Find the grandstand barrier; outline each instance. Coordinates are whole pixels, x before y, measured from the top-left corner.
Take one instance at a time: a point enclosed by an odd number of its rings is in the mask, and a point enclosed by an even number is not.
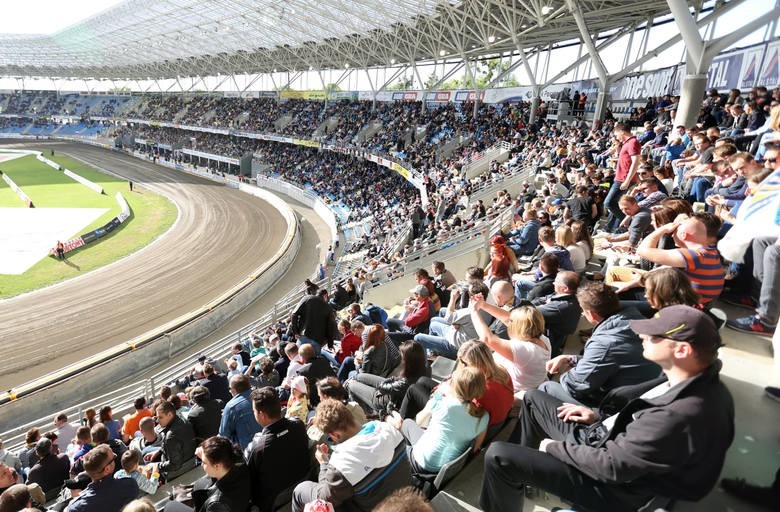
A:
[[[202,338],[223,324],[268,290],[286,274],[298,253],[301,242],[300,228],[296,215],[285,202],[270,192],[258,189],[252,194],[267,201],[280,212],[286,221],[287,229],[282,245],[272,257],[243,280],[218,297],[203,306],[139,336],[79,362],[0,394],[0,406],[3,412],[0,422],[0,431],[10,428],[6,422],[12,421],[16,424],[32,421],[43,411],[56,410],[64,404],[78,403],[82,400],[85,389],[101,389],[109,382],[116,382],[144,372],[149,366],[171,358],[176,353],[190,346],[194,340]]]
[[[364,302],[374,302],[389,296],[406,296],[414,281],[402,278],[412,275],[417,268],[430,269],[433,261],[443,261],[456,276],[462,275],[468,267],[474,265],[485,266],[488,258],[489,239],[491,235],[510,226],[513,218],[514,210],[511,206],[502,211],[495,219],[478,223],[472,228],[440,242],[409,253],[406,257],[373,271],[367,282]]]
[[[62,167],[58,164],[44,157],[41,152],[30,151],[29,153],[36,154],[36,159],[48,165],[56,170],[61,170],[67,176],[81,184],[91,189],[99,194],[104,194],[104,189],[99,185],[69,170]]]
[[[506,162],[509,158],[511,144],[505,141],[501,141],[488,148],[484,151],[475,155],[471,155],[463,165],[462,173],[465,175],[467,179],[472,179],[488,169],[490,162],[494,160],[500,162]]]
[[[276,192],[281,193],[313,209],[318,216],[325,222],[329,229],[330,233],[330,239],[333,241],[338,240],[338,235],[339,229],[336,215],[330,207],[316,194],[296,186],[288,182],[268,176],[257,175],[256,182],[258,187]]]
[[[527,181],[530,183],[533,179],[533,169],[526,167],[521,170],[499,180],[490,182],[473,191],[469,198],[469,202],[472,206],[479,200],[488,201],[495,197],[498,192],[502,190],[507,190],[512,197],[517,197],[521,192],[523,183]]]
[[[32,201],[20,187],[4,172],[0,171],[0,175],[2,175],[2,178],[17,195],[27,206],[29,208],[34,208],[34,205]]]

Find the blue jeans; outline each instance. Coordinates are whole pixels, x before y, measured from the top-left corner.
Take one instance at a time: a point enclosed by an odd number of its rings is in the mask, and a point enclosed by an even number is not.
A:
[[[443,337],[430,334],[416,334],[414,340],[424,347],[427,351],[435,352],[442,356],[453,360],[457,360],[457,348],[449,344],[449,342]]]
[[[356,367],[354,357],[350,356],[344,358],[337,372],[337,377],[341,383],[345,381],[349,378],[351,372],[355,371]]]
[[[625,216],[619,207],[619,200],[625,193],[625,191],[620,189],[622,182],[614,181],[604,201],[604,205],[607,209],[609,213],[608,219],[604,229],[611,233],[615,232]]]
[[[320,354],[326,359],[330,362],[331,365],[339,369],[340,365],[340,364],[336,359],[334,354],[328,350],[322,350]]]
[[[690,195],[688,199],[691,202],[704,202],[706,197],[706,192],[712,188],[712,183],[705,178],[701,177],[695,177],[693,183]]]
[[[515,299],[516,303],[526,298],[528,294],[533,288],[536,284],[536,282],[531,280],[525,279],[521,279],[516,282],[515,287]]]
[[[298,340],[297,340],[296,344],[300,347],[305,344],[310,344],[314,350],[316,355],[320,355],[322,350],[322,345],[318,342],[312,339],[302,335],[300,335]]]
[[[450,324],[445,321],[442,317],[433,317],[430,322],[429,329],[429,334],[436,336],[444,337],[447,328]]]

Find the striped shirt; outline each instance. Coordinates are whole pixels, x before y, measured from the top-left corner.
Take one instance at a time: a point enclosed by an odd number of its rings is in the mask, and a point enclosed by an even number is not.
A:
[[[678,251],[684,259],[684,271],[691,281],[694,290],[698,292],[702,298],[702,304],[706,304],[717,298],[723,290],[725,274],[718,250],[716,248],[710,247],[711,248],[691,249],[678,249]]]

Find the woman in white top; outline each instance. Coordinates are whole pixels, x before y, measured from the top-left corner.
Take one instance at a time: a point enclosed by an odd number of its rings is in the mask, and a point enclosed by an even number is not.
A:
[[[575,244],[581,248],[584,254],[586,262],[592,257],[594,244],[589,231],[589,227],[584,222],[572,219],[567,222],[567,223],[571,229],[574,239]]]
[[[580,246],[575,244],[574,237],[571,228],[565,224],[560,226],[556,230],[556,244],[566,248],[569,251],[572,264],[575,272],[580,273],[584,271],[587,259],[583,250]]]
[[[498,364],[507,370],[511,377],[516,398],[521,399],[527,389],[536,388],[547,379],[545,364],[550,359],[551,347],[548,339],[543,336],[544,328],[544,319],[540,312],[531,306],[516,307],[509,312],[487,303],[483,299],[472,297],[473,306],[471,317],[479,337],[484,342],[494,351],[494,358]],[[510,339],[506,340],[495,335],[488,327],[477,311],[483,310],[507,325],[507,329]]]

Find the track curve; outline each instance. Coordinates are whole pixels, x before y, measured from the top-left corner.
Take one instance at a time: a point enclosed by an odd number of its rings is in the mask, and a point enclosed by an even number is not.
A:
[[[116,263],[54,286],[0,302],[0,389],[7,389],[50,372],[133,337],[206,303],[248,275],[280,247],[286,228],[283,218],[271,205],[249,195],[198,177],[169,169],[122,154],[86,145],[63,143],[31,143],[24,146],[43,147],[71,155],[89,164],[118,173],[142,187],[163,195],[174,201],[179,208],[179,219],[171,229],[151,245]]]

